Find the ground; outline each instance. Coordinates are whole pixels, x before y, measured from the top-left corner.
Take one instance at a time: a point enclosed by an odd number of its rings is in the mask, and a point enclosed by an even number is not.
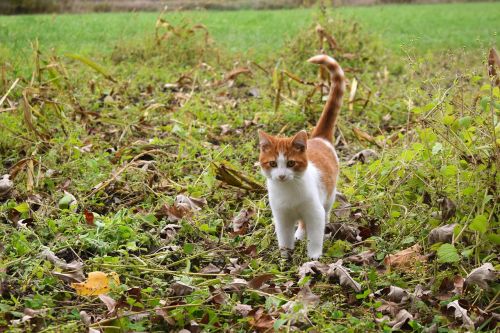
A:
[[[495,330],[498,318],[498,194],[500,153],[499,90],[486,68],[489,48],[499,45],[496,23],[500,4],[480,3],[426,6],[404,6],[253,12],[202,12],[0,17],[0,38],[11,42],[0,46],[3,59],[0,86],[0,186],[0,331],[113,332],[152,331],[317,331],[388,331],[395,329],[440,331]],[[335,144],[341,160],[339,188],[343,195],[334,206],[325,244],[325,253],[319,262],[308,262],[303,241],[287,262],[280,258],[263,180],[257,165],[257,129],[288,136],[302,129],[311,130],[319,116],[327,83],[318,77],[318,68],[304,61],[321,50],[316,25],[324,28],[323,49],[337,58],[345,70],[348,83]]]

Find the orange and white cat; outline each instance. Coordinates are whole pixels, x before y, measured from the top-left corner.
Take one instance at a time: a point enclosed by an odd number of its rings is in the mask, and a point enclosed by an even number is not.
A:
[[[330,72],[331,85],[329,95],[320,118],[309,139],[304,129],[291,138],[273,136],[259,130],[260,155],[259,159],[262,172],[267,179],[267,187],[279,245],[283,255],[294,249],[295,239],[302,239],[307,236],[307,249],[309,258],[318,259],[322,254],[324,232],[331,208],[335,200],[336,187],[339,170],[339,161],[333,143],[335,126],[342,103],[342,99],[345,89],[345,82],[343,70],[333,58],[325,55],[318,55],[309,59],[309,62],[325,66]]]

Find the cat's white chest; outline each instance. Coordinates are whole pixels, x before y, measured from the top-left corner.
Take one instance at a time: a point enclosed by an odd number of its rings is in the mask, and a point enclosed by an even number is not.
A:
[[[273,209],[298,209],[302,206],[312,202],[319,202],[323,204],[326,194],[321,183],[319,170],[310,162],[304,174],[300,179],[296,179],[284,182],[269,180],[267,181],[270,203]]]

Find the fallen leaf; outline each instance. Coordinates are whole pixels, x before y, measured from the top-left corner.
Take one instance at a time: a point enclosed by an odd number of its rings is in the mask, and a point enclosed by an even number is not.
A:
[[[359,141],[367,141],[378,146],[378,147],[382,148],[382,145],[376,141],[374,137],[373,137],[367,133],[358,128],[354,127],[352,129],[355,135]]]
[[[199,273],[208,274],[216,274],[221,272],[221,269],[217,267],[211,263],[209,265],[203,268],[199,271]]]
[[[178,296],[185,296],[191,294],[194,290],[194,288],[188,285],[178,281],[171,284],[170,287],[175,295]]]
[[[106,306],[109,314],[112,314],[115,310],[117,302],[112,298],[109,296],[104,294],[100,294],[98,297]]]
[[[358,162],[362,162],[360,163],[364,164],[373,159],[379,158],[379,154],[374,150],[370,149],[365,149],[353,155],[350,160],[346,163],[349,166],[356,164]]]
[[[411,315],[408,311],[403,309],[399,311],[399,312],[393,320],[387,323],[388,325],[392,327],[393,330],[398,330],[403,328],[409,321],[413,320],[413,315]]]
[[[94,215],[93,213],[88,211],[89,210],[84,210],[84,214],[85,218],[87,224],[91,226],[94,226]]]
[[[82,321],[85,326],[89,326],[92,322],[91,317],[87,312],[82,310],[79,314]]]
[[[343,261],[340,259],[335,263],[328,265],[329,268],[326,274],[330,277],[337,277],[339,280],[341,285],[351,287],[354,291],[359,292],[362,290],[361,285],[352,278],[349,273],[347,268],[342,266]]]
[[[246,317],[251,310],[252,312],[252,308],[250,305],[238,303],[233,308],[233,312],[237,313],[244,317]]]
[[[7,197],[12,189],[14,184],[13,183],[10,179],[10,174],[4,174],[0,180],[0,199],[8,198]]]
[[[360,236],[360,232],[359,228],[355,225],[346,223],[340,223],[336,222],[334,223],[328,223],[325,227],[325,235],[328,235],[328,238],[337,239],[343,240],[351,242],[358,242],[362,240]]]
[[[223,287],[224,290],[227,291],[239,292],[244,289],[248,286],[248,282],[244,279],[238,278],[234,278],[233,281]]]
[[[349,217],[351,209],[351,205],[343,194],[337,191],[336,196],[336,201],[339,205],[339,207],[336,207],[333,211],[336,216],[340,218],[345,218]]]
[[[249,223],[251,218],[254,214],[254,211],[250,209],[242,209],[238,214],[238,215],[233,218],[232,222],[233,230],[235,234],[242,235],[246,233],[247,232]]]
[[[268,282],[268,281],[274,277],[274,275],[272,274],[264,274],[253,278],[253,279],[248,282],[248,287],[252,289],[260,289],[264,283]]]
[[[454,310],[454,314],[455,318],[460,319],[462,319],[463,324],[469,329],[474,330],[474,324],[470,317],[468,316],[467,311],[467,310],[461,307],[458,300],[454,300],[456,301],[451,302],[447,305],[447,309],[453,308]]]
[[[467,276],[465,280],[465,284],[475,284],[484,289],[489,289],[489,285],[488,282],[494,281],[497,277],[498,273],[495,269],[491,263],[486,263],[481,266],[471,271]]]
[[[212,291],[212,295],[209,299],[209,301],[211,301],[215,304],[221,305],[226,303],[228,296],[222,289],[218,288],[218,289]]]
[[[453,223],[454,224],[449,224],[439,227],[435,228],[430,232],[428,237],[429,239],[429,243],[432,244],[440,242],[443,243],[451,243],[453,236],[454,229],[457,224]]]
[[[388,314],[394,317],[398,314],[401,309],[400,310],[400,306],[401,305],[396,302],[388,301],[384,299],[380,300],[381,305],[376,310],[384,314]]]
[[[360,252],[362,253],[352,255],[343,259],[344,261],[348,262],[357,263],[355,264],[369,265],[374,263],[375,253],[375,252],[371,250],[367,250],[367,251]]]
[[[399,303],[403,303],[407,302],[410,298],[411,294],[404,289],[396,286],[391,286],[376,291],[373,295],[375,296],[382,297],[389,301]]]
[[[415,245],[391,255],[389,255],[384,258],[384,265],[392,267],[403,267],[412,266],[418,261],[426,261],[426,257],[420,254],[421,248],[420,244],[415,244]]]
[[[116,285],[120,284],[119,278],[117,273],[113,272],[108,274],[103,272],[96,271],[89,273],[86,281],[81,283],[72,283],[71,287],[75,289],[77,294],[81,296],[95,296],[108,293],[110,290],[110,282]]]
[[[68,264],[63,259],[58,258],[50,249],[46,248],[38,255],[42,258],[51,262],[54,266],[63,270],[63,272],[52,271],[52,273],[57,276],[69,282],[82,282],[85,278],[83,271],[83,262],[77,261],[73,261]]]
[[[321,274],[322,275],[326,274],[329,268],[328,265],[322,263],[318,261],[311,261],[303,264],[301,266],[298,271],[298,274],[301,279],[308,275],[308,274],[313,275]]]
[[[231,132],[231,126],[229,124],[225,124],[220,126],[221,130],[220,136],[221,135],[223,136]]]
[[[275,321],[273,317],[266,313],[264,313],[264,309],[260,308],[253,313],[253,315],[249,320],[249,324],[253,327],[258,328],[256,329],[268,330],[272,328],[273,328],[274,322]]]
[[[178,230],[182,227],[181,226],[176,224],[168,224],[164,226],[164,227],[160,232],[160,236],[164,241],[165,243],[169,243],[174,240]]]

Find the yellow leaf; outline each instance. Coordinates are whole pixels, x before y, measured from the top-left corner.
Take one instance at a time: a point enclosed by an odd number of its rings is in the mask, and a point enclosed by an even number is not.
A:
[[[110,282],[114,283],[115,285],[119,285],[120,283],[118,274],[114,272],[108,274],[103,272],[95,271],[97,272],[90,272],[86,281],[79,283],[72,283],[71,287],[75,289],[77,294],[83,296],[95,296],[108,293],[110,289]]]

